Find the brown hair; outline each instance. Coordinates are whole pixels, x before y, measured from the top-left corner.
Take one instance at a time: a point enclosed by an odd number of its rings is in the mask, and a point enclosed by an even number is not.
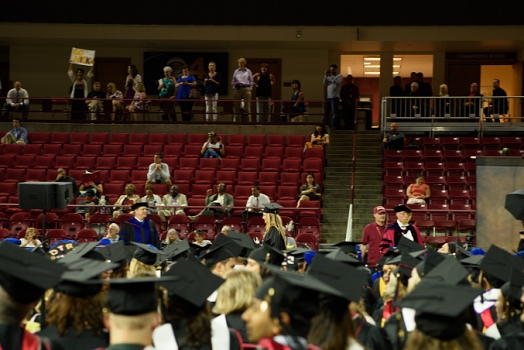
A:
[[[467,329],[464,332],[460,337],[447,341],[437,339],[423,333],[419,330],[415,328],[408,336],[404,350],[438,350],[442,349],[455,350],[482,350],[483,348],[474,331]]]
[[[147,186],[146,184],[145,190],[148,191],[146,190],[151,189],[152,192],[156,191],[155,190],[155,186],[152,184],[148,184]]]
[[[169,323],[178,324],[180,321],[185,320],[185,335],[184,342],[190,347],[199,347],[203,345],[211,343],[211,324],[212,316],[207,303],[204,303],[202,307],[198,307],[177,296],[171,295],[166,302],[166,317]]]

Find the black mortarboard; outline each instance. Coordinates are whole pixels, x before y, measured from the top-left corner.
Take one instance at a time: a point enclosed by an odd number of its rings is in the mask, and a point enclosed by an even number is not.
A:
[[[424,279],[417,286],[413,291],[398,302],[397,306],[412,308],[416,310],[415,321],[418,329],[425,334],[431,337],[443,340],[450,340],[460,337],[466,329],[464,317],[461,317],[465,309],[469,307],[477,296],[483,293],[482,289],[463,286],[456,286],[439,283]],[[445,259],[449,260],[454,261],[454,259]]]
[[[134,204],[131,207],[131,208],[133,211],[141,207],[145,207],[147,208],[149,207],[147,202],[138,202]]]
[[[149,265],[155,265],[155,264],[160,256],[164,256],[164,253],[153,246],[135,242],[130,242],[137,247],[133,255],[133,257],[144,264]]]
[[[432,270],[445,259],[446,259],[444,255],[437,252],[433,249],[428,249],[427,252],[425,259],[423,262],[421,262],[416,266],[417,272],[421,278],[425,277]]]
[[[460,263],[467,268],[471,268],[474,267],[478,268],[481,262],[484,257],[484,255],[473,255],[469,257],[461,260],[460,259]]]
[[[420,252],[421,255],[425,250],[425,248],[417,243],[411,240],[404,237],[401,237],[397,245],[397,247],[403,255],[404,254],[419,252]]]
[[[107,306],[110,312],[114,314],[129,316],[135,316],[157,311],[158,305],[158,299],[156,285],[158,283],[170,281],[176,281],[176,278],[164,276],[160,278],[155,277],[127,278],[112,279],[110,285],[106,298]]]
[[[389,264],[398,264],[398,262],[394,262],[396,258],[396,257],[400,256],[400,250],[396,247],[390,247],[384,254],[381,258],[377,264],[380,266],[383,266]]]
[[[205,264],[207,267],[211,267],[216,264],[224,261],[230,258],[237,258],[242,251],[243,248],[228,237],[224,235],[220,235],[222,236],[219,243],[215,241],[211,247],[207,250],[205,254],[200,256],[199,259],[205,259]]]
[[[250,236],[246,235],[236,231],[229,230],[227,237],[242,248],[242,253],[238,255],[244,257],[248,255],[248,253],[257,248],[257,247],[253,241]],[[219,234],[214,243],[221,244],[218,242],[222,242],[222,237],[226,237],[225,235]]]
[[[306,273],[307,275],[311,275],[342,293],[347,301],[353,301],[358,302],[363,292],[363,287],[367,285],[368,279],[368,274],[358,270],[350,265],[335,261],[320,255],[314,256],[314,258]]]
[[[515,268],[520,271],[524,271],[524,259],[514,257],[513,255],[506,251],[494,245],[492,245],[487,252],[480,264],[480,269],[489,274],[507,283],[510,279],[512,268]]]
[[[8,243],[0,243],[0,284],[7,293],[16,301],[23,304],[32,303],[42,296],[45,290],[54,287],[60,279],[65,269],[65,267],[38,254],[34,254]]]
[[[102,254],[106,260],[111,262],[116,263],[121,267],[127,264],[126,252],[125,245],[123,241],[120,241],[113,243],[104,247],[99,247],[98,252]]]
[[[281,267],[283,261],[285,257],[281,251],[274,248],[266,244],[252,251],[248,257],[250,259],[254,260],[260,264],[267,265],[271,265]]]
[[[473,256],[473,254],[472,254],[462,247],[461,243],[460,242],[454,243],[456,242],[449,242],[448,245],[449,249],[449,253],[453,255],[456,259],[461,260]]]
[[[171,266],[164,276],[174,276],[178,278],[176,283],[169,282],[161,284],[167,288],[168,296],[177,296],[197,307],[201,307],[205,303],[207,299],[225,280],[220,277],[213,274],[195,258],[190,255],[187,260],[181,260]]]
[[[78,258],[65,264],[68,270],[63,274],[60,283],[55,287],[55,291],[76,297],[85,298],[92,296],[100,292],[102,288],[102,281],[99,277],[102,273],[118,267],[118,264],[86,258]]]
[[[414,257],[409,254],[402,254],[400,257],[400,261],[396,270],[397,272],[396,273],[400,274],[399,278],[403,285],[407,287],[408,281],[408,280],[411,276],[411,273],[414,267],[418,265],[421,261],[420,259]]]
[[[76,241],[65,241],[57,244],[49,250],[48,255],[49,256],[51,260],[59,260],[63,258],[72,251],[79,245]]]
[[[276,203],[267,203],[269,204],[264,204],[263,212],[267,213],[278,214],[279,210],[284,207]]]
[[[345,253],[340,248],[331,252],[326,255],[326,258],[328,258],[335,261],[346,263],[346,264],[359,265],[363,264],[361,261]]]
[[[400,212],[404,211],[410,213],[413,211],[407,206],[403,204],[401,204],[394,207],[394,211],[396,212]]]
[[[520,302],[523,293],[524,279],[524,275],[523,271],[516,270],[515,268],[512,268],[509,284],[509,296]]]
[[[98,242],[90,242],[88,243],[83,243],[79,244],[70,252],[66,256],[59,260],[60,263],[68,263],[81,258],[85,258],[97,260],[102,261],[106,261],[103,255],[96,251],[93,251],[98,247]]]
[[[188,241],[184,239],[185,240],[181,240],[169,245],[164,248],[163,253],[166,254],[166,259],[171,260],[182,254],[183,254],[190,250],[190,246]],[[186,256],[188,255],[184,255],[184,259]]]
[[[356,247],[361,244],[363,243],[361,242],[351,242],[343,241],[333,245],[334,247],[338,247],[339,248],[346,254],[352,254],[357,255],[358,252]]]
[[[456,259],[446,258],[439,263],[430,271],[424,276],[425,279],[434,281],[436,283],[451,285],[456,285],[462,282],[465,282],[465,278],[469,275],[469,271],[462,266]]]

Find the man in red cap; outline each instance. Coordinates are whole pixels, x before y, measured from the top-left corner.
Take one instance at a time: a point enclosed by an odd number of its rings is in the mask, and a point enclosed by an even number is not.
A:
[[[380,252],[380,244],[386,229],[386,209],[382,206],[376,206],[373,211],[373,215],[376,221],[367,225],[364,230],[361,249],[362,253],[363,261],[367,261],[367,266],[374,268],[382,255]]]

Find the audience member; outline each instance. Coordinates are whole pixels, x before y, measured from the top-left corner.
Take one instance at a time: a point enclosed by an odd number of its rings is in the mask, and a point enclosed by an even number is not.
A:
[[[137,121],[137,112],[146,110],[147,106],[147,96],[144,84],[142,83],[136,83],[136,91],[133,97],[133,102],[127,106],[127,110],[131,115],[131,121]]]
[[[108,227],[107,232],[105,238],[107,238],[111,243],[115,243],[119,241],[119,235],[120,227],[115,223],[111,223]]]
[[[270,121],[271,103],[272,91],[272,87],[275,82],[275,77],[269,71],[269,65],[266,63],[262,63],[261,67],[260,72],[253,75],[253,80],[256,87],[257,113],[257,122],[263,122]]]
[[[123,100],[123,96],[122,92],[118,90],[115,84],[111,82],[107,84],[107,89],[106,98],[112,100],[112,107],[111,120],[115,120],[116,111],[117,112],[122,112],[124,107]]]
[[[234,71],[232,79],[231,84],[234,90],[233,95],[233,110],[234,114],[233,118],[233,122],[239,121],[240,122],[242,121],[241,108],[241,100],[244,100],[244,110],[247,114],[250,122],[251,122],[251,97],[253,85],[253,79],[252,72],[246,67],[247,63],[243,57],[237,60],[239,68]]]
[[[81,67],[76,70],[76,78],[73,74],[73,66],[72,62],[70,62],[68,71],[68,75],[72,83],[70,90],[70,98],[74,98],[71,105],[71,120],[84,120],[85,116],[86,106],[84,101],[88,96],[88,92],[89,86],[88,81],[94,76],[93,72],[94,68],[94,63],[91,67],[86,77],[88,79],[84,79],[84,71]]]
[[[398,220],[395,223],[388,225],[385,232],[380,245],[380,250],[383,255],[389,247],[397,247],[401,237],[404,237],[418,244],[422,247],[424,247],[424,242],[419,230],[416,226],[410,223],[410,220],[412,216],[412,210],[408,206],[400,204],[394,208]]]
[[[278,250],[286,250],[286,232],[282,222],[282,218],[278,215],[279,209],[283,207],[276,203],[269,203],[264,205],[263,214],[263,218],[265,222],[266,228],[263,239],[263,243],[268,245]]]
[[[225,216],[230,216],[231,207],[235,206],[234,205],[234,200],[233,196],[225,192],[227,186],[223,183],[219,183],[217,187],[217,193],[213,195],[211,189],[207,190],[205,203],[206,207],[198,214],[194,216],[188,216],[189,220],[194,220],[198,216],[202,215],[206,215],[218,217]]]
[[[329,121],[330,116],[332,113],[332,117],[330,127],[335,130],[340,127],[339,113],[339,109],[338,107],[339,103],[341,86],[343,79],[342,75],[337,72],[338,67],[336,64],[332,64],[326,72],[324,76],[323,83],[327,90],[327,101],[325,114],[322,123],[326,125]]]
[[[148,208],[148,214],[157,214],[158,209],[155,209],[158,207],[162,205],[162,203],[161,199],[158,195],[154,194],[155,188],[155,186],[151,184],[147,184],[145,189],[146,191],[146,195],[141,198],[140,201],[143,202],[147,202],[149,207]]]
[[[220,233],[225,235],[228,236],[229,236],[229,231],[233,230],[232,229],[232,227],[228,225],[223,225],[225,226],[222,226]]]
[[[189,73],[189,66],[185,65],[182,68],[182,75],[178,79],[175,87],[177,87],[176,94],[176,99],[180,106],[183,121],[191,121],[192,113],[192,109],[194,102],[187,99],[193,99],[194,97],[190,95],[192,88],[196,87],[197,83],[195,77]]]
[[[340,94],[340,98],[342,102],[342,111],[344,123],[344,130],[354,130],[355,117],[359,99],[359,90],[358,86],[353,83],[353,78],[352,74],[347,76],[346,84],[341,87]]]
[[[416,178],[416,182],[414,184],[410,184],[406,190],[406,194],[408,198],[407,204],[426,204],[426,199],[430,198],[431,193],[429,186],[425,183],[424,174],[418,174]]]
[[[292,110],[286,107],[289,102],[285,102],[285,106],[281,107],[287,112],[293,112],[289,117],[289,122],[302,122],[305,111],[304,94],[301,88],[301,84],[299,80],[293,80],[292,83],[293,93],[292,91],[291,101],[288,105],[292,107]],[[281,122],[287,122],[288,115],[281,115]]]
[[[386,220],[387,214],[386,209],[382,206],[376,206],[373,211],[373,215],[376,221],[365,226],[363,234],[361,250],[362,254],[362,260],[366,262],[369,267],[375,268],[382,255],[380,253],[380,245],[383,236],[386,230]]]
[[[169,186],[171,185],[170,175],[170,171],[168,165],[162,162],[164,155],[158,152],[154,156],[154,162],[149,167],[149,171],[147,175],[147,180],[146,184],[165,184]]]
[[[433,96],[431,84],[428,83],[423,80],[423,74],[422,72],[418,72],[416,81],[417,81],[419,85],[419,89],[421,96],[428,97],[429,97]]]
[[[60,182],[71,183],[72,189],[74,196],[78,196],[79,192],[77,184],[75,179],[69,176],[67,176],[67,171],[63,168],[59,168],[57,171],[57,177],[55,181],[56,182]]]
[[[188,206],[186,195],[179,193],[179,188],[176,184],[170,187],[170,194],[163,195],[162,201],[162,205],[169,208],[159,208],[157,211],[159,216],[165,221],[172,215],[186,215],[183,208]]]
[[[324,148],[324,146],[329,144],[330,140],[329,139],[329,134],[326,132],[324,124],[320,123],[316,125],[314,133],[312,134],[311,135],[310,141],[306,142],[304,152],[306,148]]]
[[[0,139],[1,144],[19,144],[24,145],[28,143],[27,134],[27,130],[21,126],[21,121],[19,117],[14,117],[12,121],[13,129],[6,133],[5,136]]]
[[[306,184],[302,185],[300,194],[298,200],[297,204],[297,208],[300,207],[300,202],[304,200],[319,200],[322,195],[319,185],[315,183],[314,174],[310,172],[306,177]]]
[[[448,86],[445,84],[441,84],[439,88],[439,96],[436,100],[435,107],[435,117],[445,117],[447,114],[449,117],[450,111],[450,102],[448,90]]]
[[[27,120],[28,113],[29,107],[29,95],[27,90],[23,89],[20,81],[16,81],[13,89],[9,90],[6,97],[6,102],[3,107],[5,111],[2,116],[2,119],[7,120],[12,111],[17,111],[22,112],[22,116],[24,120]]]
[[[225,153],[225,148],[221,141],[219,137],[218,139],[216,133],[212,131],[208,133],[208,137],[207,141],[203,144],[201,152],[203,158],[222,158]]]
[[[128,245],[132,242],[136,242],[146,244],[150,244],[156,247],[158,246],[158,234],[155,222],[147,218],[147,210],[148,206],[147,203],[140,202],[135,204],[131,207],[135,216],[124,223],[120,232],[121,239]]]
[[[423,108],[424,104],[421,98],[422,95],[419,89],[419,84],[420,83],[416,82],[411,83],[411,88],[410,92],[405,95],[412,97],[408,101],[408,106],[409,110],[408,115],[410,117],[423,117],[425,116]]]
[[[99,181],[95,182],[91,181],[87,182],[84,182],[80,184],[79,189],[80,193],[80,197],[84,196],[85,192],[86,191],[90,190],[94,192],[94,194],[99,196],[103,194],[103,186],[101,182]],[[84,174],[93,174],[93,172],[91,169],[87,169]]]
[[[213,120],[215,123],[218,117],[217,108],[219,87],[221,83],[221,78],[220,74],[216,70],[216,63],[212,61],[208,64],[209,72],[205,76],[204,82],[205,86],[206,115],[206,121],[209,121],[210,114],[212,114]]]
[[[482,106],[482,99],[483,95],[479,91],[479,87],[477,83],[473,82],[470,86],[469,98],[463,103],[461,117],[469,117],[474,116],[477,118],[479,117]]]
[[[33,248],[38,246],[42,243],[41,242],[37,237],[38,236],[38,232],[35,227],[30,227],[26,229],[25,237],[20,239],[21,243],[20,247],[25,248]]]
[[[174,228],[172,228],[168,230],[165,240],[162,243],[162,249],[166,248],[165,247],[180,241],[180,239],[177,232]]]
[[[91,120],[96,120],[98,112],[102,111],[103,105],[101,100],[106,98],[106,94],[101,91],[101,86],[100,82],[94,82],[93,85],[93,90],[88,93],[86,103],[90,112],[91,116]]]
[[[113,209],[113,218],[117,218],[120,214],[124,213],[128,213],[131,211],[131,207],[136,203],[140,202],[140,197],[136,193],[136,187],[132,184],[127,184],[125,187],[125,194],[120,196],[114,204],[117,205]]]
[[[385,134],[385,136],[383,140],[384,148],[387,150],[403,150],[404,148],[404,134],[399,132],[398,129],[398,124],[396,123],[391,123],[390,128],[390,132]]]
[[[176,121],[176,114],[173,110],[173,103],[167,100],[168,99],[173,99],[175,92],[175,86],[177,82],[176,78],[172,76],[172,68],[169,66],[163,67],[164,77],[165,78],[159,79],[158,83],[159,99],[167,99],[160,103],[160,107],[165,111],[162,115],[162,120],[166,121],[170,120],[170,114],[172,118],[172,121]]]
[[[489,106],[484,108],[484,114],[487,122],[500,122],[500,114],[507,114],[509,110],[509,102],[507,98],[501,98],[508,95],[507,94],[504,89],[500,88],[500,79],[493,79],[492,85],[493,87],[492,97],[496,97],[491,99]],[[491,115],[494,115],[492,120]]]
[[[389,94],[389,96],[394,97],[400,97],[404,96],[404,92],[401,86],[402,82],[402,80],[401,76],[395,76],[394,81],[394,85],[390,87]],[[402,104],[403,106],[403,100],[399,99],[391,99],[391,114],[393,114],[398,117],[402,117],[403,115]]]
[[[252,189],[252,195],[248,199],[246,205],[246,209],[242,213],[242,218],[245,223],[252,217],[257,216],[263,216],[262,210],[265,204],[269,204],[271,201],[267,195],[261,193],[258,185],[254,185]]]
[[[404,94],[408,96],[411,91],[411,84],[418,81],[417,73],[415,72],[411,72],[410,77],[411,81],[407,84],[405,85]]]
[[[138,84],[142,83],[142,79],[140,75],[136,66],[132,64],[127,68],[128,74],[126,78],[125,85],[125,94],[124,96],[126,100],[126,104],[130,104],[131,102],[130,100],[135,98],[135,94],[138,90],[137,91]]]
[[[91,215],[93,214],[96,208],[93,206],[96,204],[94,200],[95,194],[92,190],[88,190],[85,192],[85,196],[84,200],[78,202],[78,205],[75,211],[75,212],[79,214],[83,214],[83,215],[87,221]]]
[[[202,247],[213,244],[209,240],[205,239],[206,237],[205,232],[201,230],[196,230],[194,233],[194,237],[195,241],[192,243]]]

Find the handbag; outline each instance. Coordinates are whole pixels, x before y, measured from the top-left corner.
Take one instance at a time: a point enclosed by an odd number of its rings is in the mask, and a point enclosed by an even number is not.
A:
[[[201,92],[197,89],[196,88],[192,88],[189,94],[189,98],[192,99],[200,99],[202,96]]]

